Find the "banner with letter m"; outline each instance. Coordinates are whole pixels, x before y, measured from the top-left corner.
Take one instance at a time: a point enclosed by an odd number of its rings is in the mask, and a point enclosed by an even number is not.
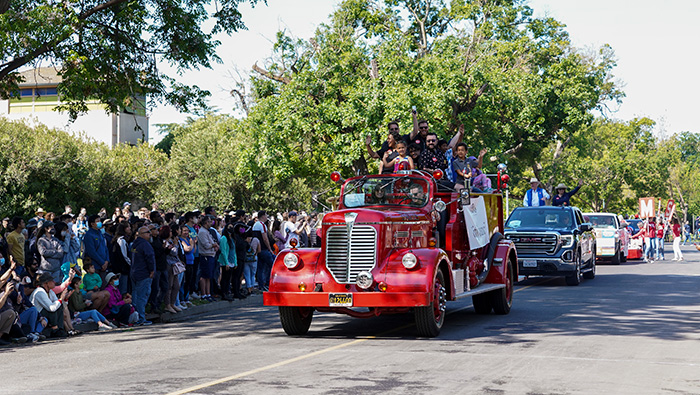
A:
[[[645,198],[639,198],[639,214],[641,219],[655,217],[655,212],[654,197],[649,197]]]

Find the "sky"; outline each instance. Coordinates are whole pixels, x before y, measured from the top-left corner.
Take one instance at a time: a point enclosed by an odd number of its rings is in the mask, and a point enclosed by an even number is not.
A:
[[[616,54],[617,66],[612,72],[622,86],[626,95],[621,105],[612,105],[609,117],[626,121],[638,117],[648,117],[657,122],[655,133],[661,137],[684,131],[700,132],[694,98],[700,91],[700,75],[697,71],[700,54],[696,40],[700,39],[700,2],[683,0],[639,0],[635,1],[605,0],[532,0],[528,3],[537,16],[550,16],[564,23],[574,45],[580,48],[597,48],[604,44],[611,45]],[[213,70],[208,69],[187,73],[178,79],[182,82],[196,85],[213,93],[209,103],[223,113],[233,113],[234,101],[228,92],[234,84],[228,75],[237,68],[243,75],[247,74],[256,61],[261,66],[265,58],[269,57],[276,32],[284,28],[295,37],[306,39],[312,37],[318,25],[325,22],[336,7],[337,1],[325,0],[267,0],[267,6],[259,4],[252,8],[247,3],[240,7],[248,30],[217,38],[223,43],[217,51],[224,63],[214,65]],[[160,141],[155,124],[184,122],[192,114],[183,114],[171,107],[160,106],[151,111],[151,142]]]

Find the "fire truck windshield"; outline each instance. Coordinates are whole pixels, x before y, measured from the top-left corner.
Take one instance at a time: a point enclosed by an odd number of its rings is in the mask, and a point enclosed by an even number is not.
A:
[[[361,183],[348,182],[343,193],[343,205],[347,208],[352,208],[374,206],[395,206],[400,205],[414,207],[422,207],[427,204],[429,197],[429,184],[425,179],[407,176],[398,176],[394,177],[368,177]]]

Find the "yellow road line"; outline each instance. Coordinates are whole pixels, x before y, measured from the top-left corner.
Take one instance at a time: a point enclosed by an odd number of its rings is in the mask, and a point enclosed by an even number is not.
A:
[[[374,336],[368,336],[345,343],[323,349],[307,354],[254,369],[205,383],[166,394],[169,395],[180,395],[189,393],[206,388],[221,384],[251,375],[286,365],[339,349],[371,340],[395,332],[412,327],[416,324],[412,323],[383,332]],[[546,282],[551,280],[551,278],[514,290],[515,293]],[[467,306],[448,312],[447,315],[465,310],[473,305],[469,304]]]

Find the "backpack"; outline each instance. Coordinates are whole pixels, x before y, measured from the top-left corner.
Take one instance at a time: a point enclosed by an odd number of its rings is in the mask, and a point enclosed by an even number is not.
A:
[[[256,262],[256,254],[252,247],[249,244],[246,254],[245,262],[252,262],[250,263]]]

